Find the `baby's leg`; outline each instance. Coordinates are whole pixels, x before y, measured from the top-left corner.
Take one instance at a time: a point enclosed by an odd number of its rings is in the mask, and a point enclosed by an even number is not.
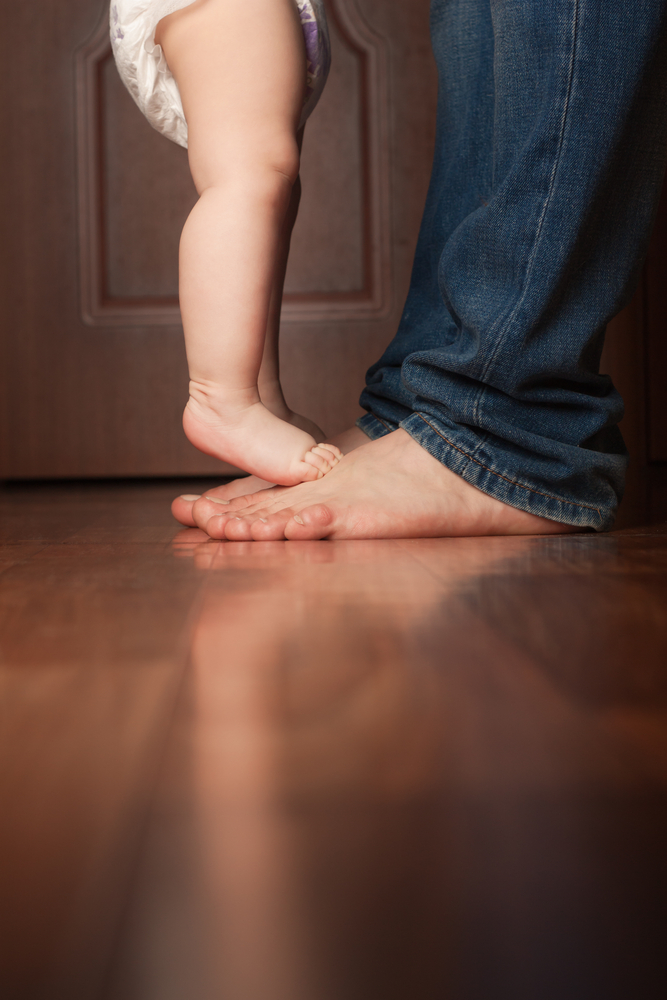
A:
[[[190,397],[183,417],[186,434],[198,448],[268,480],[288,485],[322,476],[338,458],[329,448],[319,448],[308,433],[276,417],[260,402],[257,381],[263,354],[281,230],[298,170],[297,128],[305,82],[304,42],[294,0],[253,0],[252,5],[234,0],[200,0],[162,20],[155,34],[179,87],[188,124],[190,168],[200,197],[185,225],[180,249],[180,297],[190,375]]]
[[[271,296],[265,343],[261,366],[258,377],[258,388],[262,403],[274,414],[284,420],[306,431],[318,441],[323,441],[326,435],[314,422],[290,409],[285,399],[280,379],[279,350],[279,337],[281,309],[284,283],[292,231],[298,212],[300,197],[300,182],[297,177],[280,234],[276,271]]]

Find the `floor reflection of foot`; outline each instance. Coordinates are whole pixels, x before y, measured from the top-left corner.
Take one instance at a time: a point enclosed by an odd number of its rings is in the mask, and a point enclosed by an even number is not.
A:
[[[237,1000],[300,1000],[331,995],[329,961],[311,957],[313,929],[336,948],[340,935],[331,931],[330,909],[341,882],[347,888],[356,877],[355,905],[368,909],[368,896],[359,904],[358,861],[367,872],[381,835],[381,863],[401,872],[401,886],[415,870],[414,858],[405,859],[401,817],[433,784],[447,726],[441,723],[437,670],[416,670],[404,659],[401,627],[416,618],[421,626],[432,606],[441,600],[441,585],[409,556],[388,543],[378,560],[377,543],[281,543],[210,543],[199,547],[211,556],[211,569],[223,569],[219,582],[210,580],[194,625],[190,659],[188,777],[196,850],[189,860],[196,877],[196,898],[208,921],[197,942],[214,986],[207,995]],[[264,564],[274,552],[284,559],[275,569],[253,574],[253,583],[247,588],[247,564]],[[308,559],[329,553],[334,563],[314,571]],[[360,932],[340,918],[350,940]],[[359,601],[360,586],[368,587],[369,601]],[[346,996],[347,973],[335,996]],[[313,872],[313,858],[323,869]],[[332,868],[335,888],[329,889]]]
[[[196,523],[212,537],[236,540],[346,538],[394,538],[489,535],[526,535],[570,532],[577,529],[508,506],[473,487],[436,460],[402,429],[353,450],[322,482],[301,484],[292,488],[274,488],[255,495],[233,498],[222,513],[218,504],[197,505],[193,512]]]

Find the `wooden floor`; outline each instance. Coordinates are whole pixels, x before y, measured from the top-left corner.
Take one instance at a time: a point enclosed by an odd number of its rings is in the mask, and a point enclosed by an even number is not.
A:
[[[213,543],[196,531],[179,531],[167,508],[178,484],[8,485],[0,495],[1,750],[0,855],[3,930],[0,994],[4,1000],[505,1000],[663,1000],[667,994],[665,846],[667,842],[667,536],[658,529],[598,536],[345,542]]]

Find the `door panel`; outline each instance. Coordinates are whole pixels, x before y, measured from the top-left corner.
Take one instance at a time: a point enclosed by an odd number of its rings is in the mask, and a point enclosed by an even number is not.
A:
[[[187,393],[187,372],[177,304],[177,250],[179,231],[195,197],[184,151],[153,131],[122,87],[110,55],[106,25],[106,2],[22,0],[3,29],[1,65],[7,99],[3,134],[12,136],[10,156],[3,158],[0,195],[6,234],[2,249],[2,364],[4,420],[0,445],[0,474],[5,477],[65,477],[203,474],[231,469],[193,449],[184,437],[179,421]],[[430,166],[435,97],[435,73],[428,41],[428,0],[331,0],[329,7],[334,55],[332,76],[321,103],[306,130],[303,159],[304,199],[294,238],[283,317],[283,372],[288,401],[332,433],[350,424],[360,412],[357,401],[365,370],[394,334],[404,298]]]

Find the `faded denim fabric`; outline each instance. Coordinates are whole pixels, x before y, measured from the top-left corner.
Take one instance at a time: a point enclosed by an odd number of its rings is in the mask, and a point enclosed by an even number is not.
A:
[[[440,81],[435,159],[408,298],[397,334],[380,361],[369,370],[361,403],[369,412],[358,424],[373,439],[401,426],[433,456],[482,491],[517,508],[565,523],[602,530],[611,527],[622,494],[627,455],[617,424],[623,412],[622,399],[599,367],[606,323],[630,300],[646,250],[667,160],[667,0],[431,0],[431,30]]]

